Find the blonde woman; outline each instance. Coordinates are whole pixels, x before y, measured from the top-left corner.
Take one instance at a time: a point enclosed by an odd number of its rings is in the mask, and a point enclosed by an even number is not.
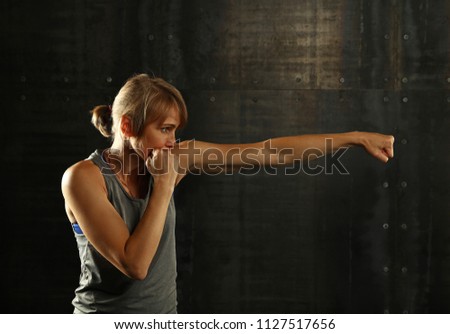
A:
[[[65,172],[62,181],[62,188],[68,218],[72,225],[77,242],[81,264],[81,272],[73,303],[75,313],[176,313],[177,302],[176,289],[175,214],[173,195],[174,187],[190,172],[215,171],[251,165],[267,165],[288,164],[295,160],[308,159],[307,152],[312,149],[329,153],[343,147],[360,146],[376,158],[384,162],[393,157],[393,137],[375,133],[357,132],[334,134],[303,135],[270,139],[262,142],[247,144],[218,144],[195,141],[175,142],[175,131],[187,123],[187,110],[180,92],[162,79],[152,78],[145,74],[140,74],[129,79],[116,96],[112,107],[100,106],[92,110],[92,121],[104,136],[113,138],[111,148],[102,151],[97,150],[88,158],[73,165]],[[331,139],[331,145],[326,145],[326,139]]]

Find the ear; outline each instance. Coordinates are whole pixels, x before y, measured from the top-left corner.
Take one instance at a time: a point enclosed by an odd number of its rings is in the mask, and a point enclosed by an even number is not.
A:
[[[125,115],[121,117],[120,125],[120,129],[123,135],[128,138],[131,137],[135,136],[134,135],[132,128],[132,123],[131,119],[127,116],[126,117]]]

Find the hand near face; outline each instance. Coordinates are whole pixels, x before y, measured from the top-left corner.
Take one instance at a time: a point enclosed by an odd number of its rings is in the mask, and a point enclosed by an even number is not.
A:
[[[171,149],[164,148],[162,149],[154,149],[151,155],[147,158],[146,162],[146,166],[149,172],[152,174],[155,184],[162,183],[168,185],[172,187],[175,186],[178,175],[178,160],[174,154],[173,154]]]

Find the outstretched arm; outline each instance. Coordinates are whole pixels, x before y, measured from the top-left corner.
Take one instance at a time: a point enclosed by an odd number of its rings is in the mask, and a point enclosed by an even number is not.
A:
[[[344,147],[361,146],[372,156],[385,163],[394,155],[393,148],[394,138],[393,136],[376,133],[356,132],[329,134],[313,134],[275,138],[255,143],[243,144],[220,144],[203,142],[194,140],[181,142],[174,150],[179,155],[180,167],[187,171],[213,171],[225,167],[239,167],[245,165],[276,165],[290,163],[295,160],[302,160],[313,159],[333,152]]]
[[[387,162],[389,158],[393,158],[393,149],[394,137],[392,136],[375,133],[365,132],[358,132],[354,132],[331,134],[317,134],[286,137],[282,137],[273,139],[269,139],[272,148],[279,152],[283,150],[292,151],[292,159],[302,159],[300,160],[313,159],[331,153],[341,148],[345,147],[360,146],[364,148],[369,154],[383,162]],[[277,162],[275,156],[275,161],[270,162]]]

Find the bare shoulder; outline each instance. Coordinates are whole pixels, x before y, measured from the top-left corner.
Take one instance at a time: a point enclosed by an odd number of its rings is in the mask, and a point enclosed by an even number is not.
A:
[[[63,175],[61,183],[61,188],[63,196],[65,200],[65,210],[70,222],[75,222],[76,220],[75,216],[71,208],[75,200],[76,201],[83,201],[87,194],[93,191],[98,194],[106,193],[106,187],[99,168],[90,160],[83,160],[69,167]]]
[[[97,185],[104,188],[104,181],[100,169],[92,161],[88,160],[83,160],[69,167],[64,173],[62,179],[62,186],[63,190],[72,188],[77,187],[82,187],[88,185]]]

